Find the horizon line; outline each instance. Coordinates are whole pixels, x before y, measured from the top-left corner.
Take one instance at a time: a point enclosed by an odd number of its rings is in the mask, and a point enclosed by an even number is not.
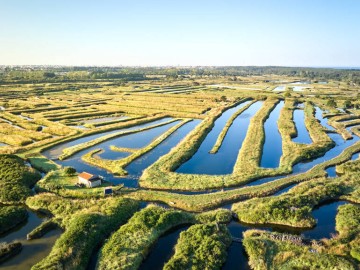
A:
[[[33,67],[112,67],[117,68],[121,67],[125,68],[127,67],[138,68],[163,68],[167,67],[178,68],[186,68],[193,67],[191,68],[208,67],[268,67],[289,68],[317,68],[322,69],[320,68],[341,69],[360,69],[360,66],[345,66],[347,65],[341,66],[301,66],[293,65],[295,66],[285,65],[74,65],[52,64],[9,64],[11,65],[5,64],[0,64],[0,67],[20,67],[24,66]]]

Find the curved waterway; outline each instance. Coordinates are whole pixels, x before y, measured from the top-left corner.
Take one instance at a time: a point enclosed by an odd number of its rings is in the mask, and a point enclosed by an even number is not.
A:
[[[266,168],[278,168],[282,154],[282,140],[281,135],[278,129],[277,123],[281,110],[284,105],[284,101],[280,101],[276,106],[270,114],[268,119],[264,122],[265,137],[265,141],[263,146],[262,155],[260,166]]]
[[[310,238],[319,239],[325,237],[330,237],[335,231],[335,218],[338,206],[344,204],[344,202],[336,202],[322,205],[314,209],[313,215],[317,222],[317,226],[309,230],[300,230],[289,228],[280,228],[269,226],[264,226],[246,225],[235,221],[229,222],[228,227],[233,237],[242,239],[242,234],[245,230],[255,228],[278,231],[296,234],[302,234],[306,237]],[[134,182],[141,174],[143,169],[149,166],[161,156],[169,152],[171,148],[181,141],[185,135],[191,131],[200,121],[196,120],[188,123],[181,127],[158,146],[130,164],[126,169],[130,175],[128,178],[122,178]],[[147,257],[141,265],[140,269],[162,269],[162,266],[169,260],[173,253],[173,249],[181,232],[189,228],[187,227],[178,228],[160,237]],[[293,167],[294,171],[291,175],[307,171],[315,165],[335,157],[341,153],[344,149],[350,146],[360,139],[355,135],[353,140],[344,141],[339,134],[328,134],[336,142],[336,146],[328,151],[324,156],[310,161],[297,164]],[[233,242],[228,250],[228,257],[223,269],[249,269],[247,256],[241,243]],[[80,159],[84,152],[91,151],[92,147],[81,153],[76,154],[70,161],[69,165],[73,166],[78,170],[81,163]],[[290,176],[288,175],[261,179],[248,185],[260,184],[284,177]],[[279,195],[285,192],[295,185],[292,185],[275,194]],[[90,169],[95,167],[86,164],[85,169],[79,169],[91,172]],[[213,135],[213,140],[209,147],[211,148],[216,140],[217,136]],[[223,126],[219,126],[218,135],[226,122],[224,119]],[[357,158],[359,154],[353,154],[352,159]],[[101,145],[96,145],[93,149],[97,149]],[[249,109],[255,105],[260,103],[254,103]],[[322,123],[328,122],[325,118]],[[7,269],[20,269],[18,268],[4,268]],[[129,139],[129,145],[133,146]],[[115,143],[110,140],[111,145]],[[15,267],[13,263],[10,267]],[[146,145],[147,141],[142,144]],[[64,162],[60,164],[66,165]]]
[[[223,142],[219,150],[216,154],[210,154],[209,152],[214,145],[217,139],[230,117],[237,111],[249,103],[248,101],[224,112],[215,122],[213,128],[206,137],[195,154],[187,161],[180,166],[176,171],[177,173],[196,174],[206,174],[215,175],[232,173],[238,154],[246,134],[250,120],[262,106],[262,102],[256,102],[238,116],[235,119],[225,135]]]
[[[338,207],[347,203],[342,201],[338,201],[321,205],[313,209],[312,215],[317,222],[316,226],[311,229],[298,229],[289,227],[272,225],[254,225],[237,222],[233,220],[228,224],[228,228],[232,236],[239,239],[243,239],[243,232],[249,229],[259,229],[269,231],[273,231],[290,234],[301,235],[308,239],[314,239],[318,240],[324,238],[331,238],[336,232],[336,218]],[[248,258],[242,243],[233,242],[228,250],[228,256],[226,262],[222,268],[223,270],[232,269],[245,269],[243,270],[251,269],[248,264]]]
[[[312,214],[317,223],[315,227],[310,229],[298,229],[284,226],[260,225],[262,226],[256,225],[254,226],[233,221],[228,226],[229,229],[233,237],[242,239],[242,233],[249,229],[260,229],[270,231],[277,231],[277,232],[301,235],[308,239],[314,239],[318,240],[324,238],[331,238],[336,232],[336,218],[338,207],[347,203],[342,201],[338,201],[317,206],[313,209]],[[226,263],[222,269],[251,269],[248,265],[248,259],[242,244],[233,242],[228,251],[228,258]]]
[[[353,153],[351,160],[353,160],[360,159],[360,153],[355,153],[354,155]]]
[[[249,270],[251,269],[248,263],[248,258],[242,243],[236,242],[233,241],[227,251],[228,254],[227,259],[225,263],[222,268],[224,270],[230,270],[234,269]],[[249,228],[235,221],[231,221],[228,225],[228,228],[232,236],[241,239],[243,238],[243,232],[245,232]]]
[[[314,239],[331,238],[336,232],[336,220],[337,210],[339,206],[346,204],[346,202],[342,201],[336,201],[338,202],[333,202],[317,206],[318,207],[314,208],[312,214],[315,219],[317,223],[315,227],[309,230],[304,231],[302,234],[307,238]]]
[[[233,238],[243,239],[243,234],[246,230],[253,229],[257,229],[282,233],[301,235],[308,239],[316,239],[329,238],[336,233],[335,224],[336,226],[336,216],[338,207],[346,203],[346,202],[339,201],[321,205],[315,208],[312,213],[318,224],[314,228],[308,229],[301,229],[268,224],[269,225],[262,225],[248,224],[232,220],[227,226]],[[145,270],[146,269],[162,269],[165,263],[170,259],[174,252],[174,248],[181,232],[189,228],[189,226],[184,226],[179,228],[175,228],[169,232],[160,237],[158,241],[155,243],[148,256],[143,262],[139,269]],[[226,261],[222,268],[223,270],[238,269],[246,270],[251,269],[248,263],[248,258],[242,243],[233,241],[226,253],[228,253]]]
[[[161,236],[152,248],[149,254],[138,269],[143,270],[162,270],[165,263],[169,261],[171,257],[174,253],[174,248],[181,232],[185,231],[191,226],[180,226],[182,227],[175,228]]]
[[[167,118],[163,118],[158,120],[135,126],[129,128],[119,129],[104,132],[86,136],[57,145],[46,150],[42,152],[43,155],[50,159],[56,159],[61,155],[63,150],[66,148],[70,147],[86,142],[93,140],[106,135],[117,133],[122,130],[122,132],[136,130],[136,129],[148,127],[154,125],[160,124],[168,121],[172,119],[173,118],[168,117]]]
[[[130,177],[134,177],[138,179],[141,175],[144,169],[145,169],[151,165],[156,161],[162,156],[166,154],[175,146],[189,133],[202,121],[199,120],[194,120],[184,125],[177,130],[170,136],[159,145],[147,153],[135,160],[126,167],[124,168],[129,172]]]
[[[342,153],[345,149],[351,146],[360,140],[360,138],[354,135],[353,140],[344,140],[340,134],[334,133],[327,134],[337,145],[328,151],[321,157],[306,161],[298,163],[293,166],[293,172],[289,174],[285,175],[275,176],[271,177],[267,177],[256,180],[241,186],[226,188],[223,190],[232,190],[244,187],[254,186],[259,185],[277,180],[283,178],[292,176],[303,173],[309,170],[316,165],[332,159],[336,157]],[[183,192],[175,191],[173,193],[185,194],[189,195],[202,194],[221,192],[217,190],[208,190],[206,191],[197,191],[193,192],[191,191],[187,191]],[[359,156],[358,152],[351,157],[354,159]],[[275,194],[281,194],[282,190]]]
[[[29,269],[35,264],[47,256],[50,252],[52,247],[57,239],[61,235],[61,230],[57,229],[49,232],[39,239],[29,240],[31,241],[26,240],[26,235],[34,229],[41,224],[45,217],[45,216],[32,211],[28,209],[28,220],[13,229],[5,234],[0,235],[0,242],[11,242],[17,240],[21,242],[23,246],[23,248],[20,253],[1,264],[0,268],[6,270]]]
[[[344,140],[341,135],[335,133],[327,134],[337,145],[328,151],[321,157],[299,163],[293,166],[293,173],[281,176],[268,177],[257,180],[247,184],[246,186],[253,186],[262,184],[273,181],[279,179],[287,177],[306,172],[316,165],[332,159],[336,157],[341,154],[344,150],[359,141],[359,137],[354,136],[352,140]]]
[[[328,129],[329,130],[335,130],[334,127],[330,126],[328,123],[328,119],[323,117],[323,112],[319,107],[315,107],[315,117],[320,121],[321,125]]]
[[[329,178],[333,178],[337,176],[336,170],[336,166],[330,166],[332,167],[328,167],[326,170],[327,173]],[[351,160],[353,161],[359,158],[359,153],[356,153],[352,155]]]
[[[156,138],[180,122],[181,121],[177,121],[165,125],[147,130],[141,132],[119,137],[102,143],[94,146],[94,150],[98,148],[104,149],[103,153],[99,154],[99,158],[114,160],[128,156],[131,153],[126,153],[114,151],[110,150],[110,146],[115,145],[113,146],[128,148],[136,150],[144,147],[150,143]]]
[[[352,140],[348,140],[344,141],[341,135],[335,133],[333,134],[328,134],[331,139],[336,143],[336,146],[334,147],[328,151],[323,156],[307,162],[303,162],[298,164],[293,167],[293,172],[295,173],[299,173],[304,172],[310,169],[314,166],[329,160],[341,154],[342,151],[359,141],[359,137],[355,136]]]
[[[297,132],[297,136],[291,140],[293,141],[293,142],[305,144],[311,144],[312,142],[308,131],[305,125],[305,120],[304,111],[299,109],[295,109],[293,113],[293,118],[296,128]]]
[[[142,132],[128,135],[112,139],[86,149],[77,153],[71,157],[65,160],[56,160],[57,163],[63,166],[73,166],[78,172],[85,171],[92,174],[104,176],[106,180],[116,184],[123,184],[128,187],[138,187],[138,179],[142,173],[142,171],[153,163],[164,154],[166,154],[175,146],[192,130],[200,123],[200,120],[194,120],[183,125],[157,146],[131,163],[125,168],[128,172],[127,177],[117,177],[103,169],[88,164],[81,160],[81,157],[85,154],[96,149],[103,149],[102,153],[98,154],[102,158],[111,159],[115,159],[127,156],[131,153],[125,153],[113,151],[109,148],[112,144],[119,147],[136,148],[140,148],[145,146],[158,136],[159,136],[178,123],[176,122]],[[53,150],[51,149],[45,154],[54,153],[54,152],[59,153],[57,149]],[[72,146],[85,141],[81,140],[82,142],[72,143]],[[137,129],[141,126],[137,126],[132,129]],[[99,134],[96,136],[102,136],[105,134]],[[60,148],[65,148],[61,144]],[[151,123],[153,126],[154,122]]]

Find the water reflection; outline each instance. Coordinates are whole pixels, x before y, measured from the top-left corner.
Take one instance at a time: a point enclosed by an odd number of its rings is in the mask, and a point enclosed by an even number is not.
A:
[[[281,101],[274,109],[270,114],[269,118],[265,121],[264,125],[265,135],[265,141],[263,147],[262,156],[260,166],[266,168],[278,168],[282,154],[282,139],[278,129],[277,123],[281,110],[284,105],[284,101]]]
[[[206,137],[195,154],[187,161],[180,166],[176,171],[177,173],[198,174],[208,174],[212,175],[227,174],[232,172],[240,149],[247,132],[247,129],[251,118],[260,108],[263,102],[257,102],[253,104],[236,118],[233,122],[227,133],[219,150],[216,154],[210,154],[209,152],[212,148],[225,125],[227,121],[234,113],[247,104],[248,103],[243,103],[233,108],[226,111],[216,120],[213,128]]]
[[[293,114],[293,120],[294,120],[297,132],[297,135],[294,139],[293,137],[293,142],[307,144],[311,144],[312,142],[308,131],[305,125],[305,120],[304,111],[302,110],[295,110]]]

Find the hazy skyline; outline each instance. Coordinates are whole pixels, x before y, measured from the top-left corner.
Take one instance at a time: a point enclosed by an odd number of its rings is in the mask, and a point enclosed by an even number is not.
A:
[[[319,0],[315,1],[305,0],[288,1],[284,0],[228,1],[114,1],[86,1],[0,0],[0,65],[149,65],[185,65],[252,65],[358,67],[360,63],[360,37],[358,33],[360,26],[360,1],[354,0]]]

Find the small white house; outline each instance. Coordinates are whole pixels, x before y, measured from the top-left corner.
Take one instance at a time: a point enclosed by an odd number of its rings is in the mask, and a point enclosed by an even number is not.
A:
[[[83,172],[79,174],[78,177],[79,184],[83,184],[87,187],[91,188],[96,187],[101,185],[101,179],[99,176],[90,174],[90,173]]]

